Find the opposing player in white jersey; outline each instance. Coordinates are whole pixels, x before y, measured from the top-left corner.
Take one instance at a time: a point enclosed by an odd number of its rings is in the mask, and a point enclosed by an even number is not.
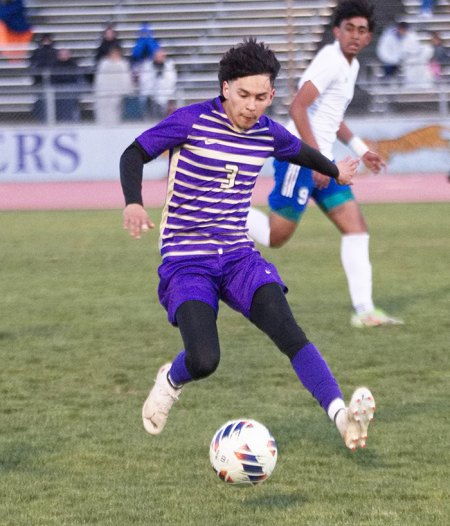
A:
[[[274,160],[275,186],[269,197],[270,217],[255,209],[251,208],[248,221],[249,233],[258,242],[266,246],[280,247],[292,236],[307,206],[309,199],[313,198],[321,209],[342,234],[341,249],[341,259],[347,279],[354,312],[351,318],[351,324],[356,327],[368,327],[403,323],[374,306],[372,295],[372,271],[369,255],[369,236],[364,218],[350,186],[340,186],[328,177],[308,168]],[[376,153],[371,151],[361,139],[353,134],[344,121],[344,114],[353,97],[355,84],[359,69],[357,54],[369,44],[374,27],[373,7],[367,0],[344,0],[336,6],[333,21],[333,31],[335,42],[322,48],[305,71],[290,110],[291,119],[288,129],[308,144],[318,149],[332,161],[334,144],[337,138],[348,146],[372,172],[379,173],[385,166],[384,160]]]

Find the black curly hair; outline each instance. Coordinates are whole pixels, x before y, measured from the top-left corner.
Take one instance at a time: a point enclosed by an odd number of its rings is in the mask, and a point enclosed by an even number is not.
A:
[[[279,72],[281,66],[273,51],[268,48],[263,42],[258,42],[253,37],[245,40],[237,46],[233,47],[226,52],[220,61],[218,75],[221,91],[224,81],[229,81],[244,77],[256,75],[269,75],[272,87]]]
[[[338,3],[334,11],[332,26],[335,27],[339,27],[343,20],[347,20],[354,17],[362,17],[367,19],[369,31],[373,32],[375,28],[374,5],[368,0],[340,0]]]

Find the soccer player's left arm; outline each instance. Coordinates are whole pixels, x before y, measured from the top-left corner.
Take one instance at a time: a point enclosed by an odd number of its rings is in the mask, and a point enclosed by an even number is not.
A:
[[[347,157],[336,164],[331,161],[319,151],[302,142],[300,150],[296,156],[288,159],[288,162],[309,168],[334,179],[341,185],[351,184],[351,181],[356,172],[359,163],[359,159],[354,159]]]

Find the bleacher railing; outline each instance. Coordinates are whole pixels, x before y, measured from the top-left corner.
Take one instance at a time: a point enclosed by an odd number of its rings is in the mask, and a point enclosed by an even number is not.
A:
[[[41,124],[53,126],[59,123],[100,123],[96,110],[99,99],[114,96],[110,91],[102,94],[95,90],[94,81],[95,71],[85,67],[81,72],[76,71],[77,81],[67,82],[60,78],[57,84],[49,71],[32,72],[28,70],[14,73],[0,69],[0,122],[12,124]],[[406,112],[410,111],[425,112],[444,118],[450,114],[450,81],[444,80],[423,88],[402,85],[401,81],[389,82],[379,78],[363,77],[357,84],[367,95],[368,104],[365,110],[379,114]],[[178,107],[210,98],[218,95],[217,78],[204,76],[198,79],[192,78],[186,84],[181,77],[173,106]],[[146,120],[146,111],[137,88],[130,93],[120,95],[123,100],[119,121]],[[277,88],[277,95],[270,113],[279,118],[287,117],[290,99],[285,79],[280,79]],[[76,73],[66,72],[67,77]]]

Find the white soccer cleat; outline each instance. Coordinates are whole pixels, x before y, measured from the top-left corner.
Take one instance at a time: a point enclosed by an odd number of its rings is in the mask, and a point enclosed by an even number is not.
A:
[[[369,424],[374,417],[374,413],[376,408],[374,398],[369,389],[363,387],[359,387],[354,391],[349,405],[345,410],[338,413],[336,420],[336,424],[347,447],[354,452],[358,447],[365,448],[368,435],[368,428]]]
[[[372,327],[376,327],[386,325],[400,325],[404,323],[403,320],[389,316],[381,309],[376,308],[373,311],[361,314],[353,314],[351,320],[351,325],[356,328]]]
[[[154,386],[150,392],[148,397],[144,403],[142,410],[142,416],[144,428],[149,434],[156,435],[162,432],[165,426],[169,412],[172,406],[178,399],[182,389],[181,387],[177,389],[173,388],[169,382],[167,376],[172,364],[168,363],[161,367],[156,377]]]

